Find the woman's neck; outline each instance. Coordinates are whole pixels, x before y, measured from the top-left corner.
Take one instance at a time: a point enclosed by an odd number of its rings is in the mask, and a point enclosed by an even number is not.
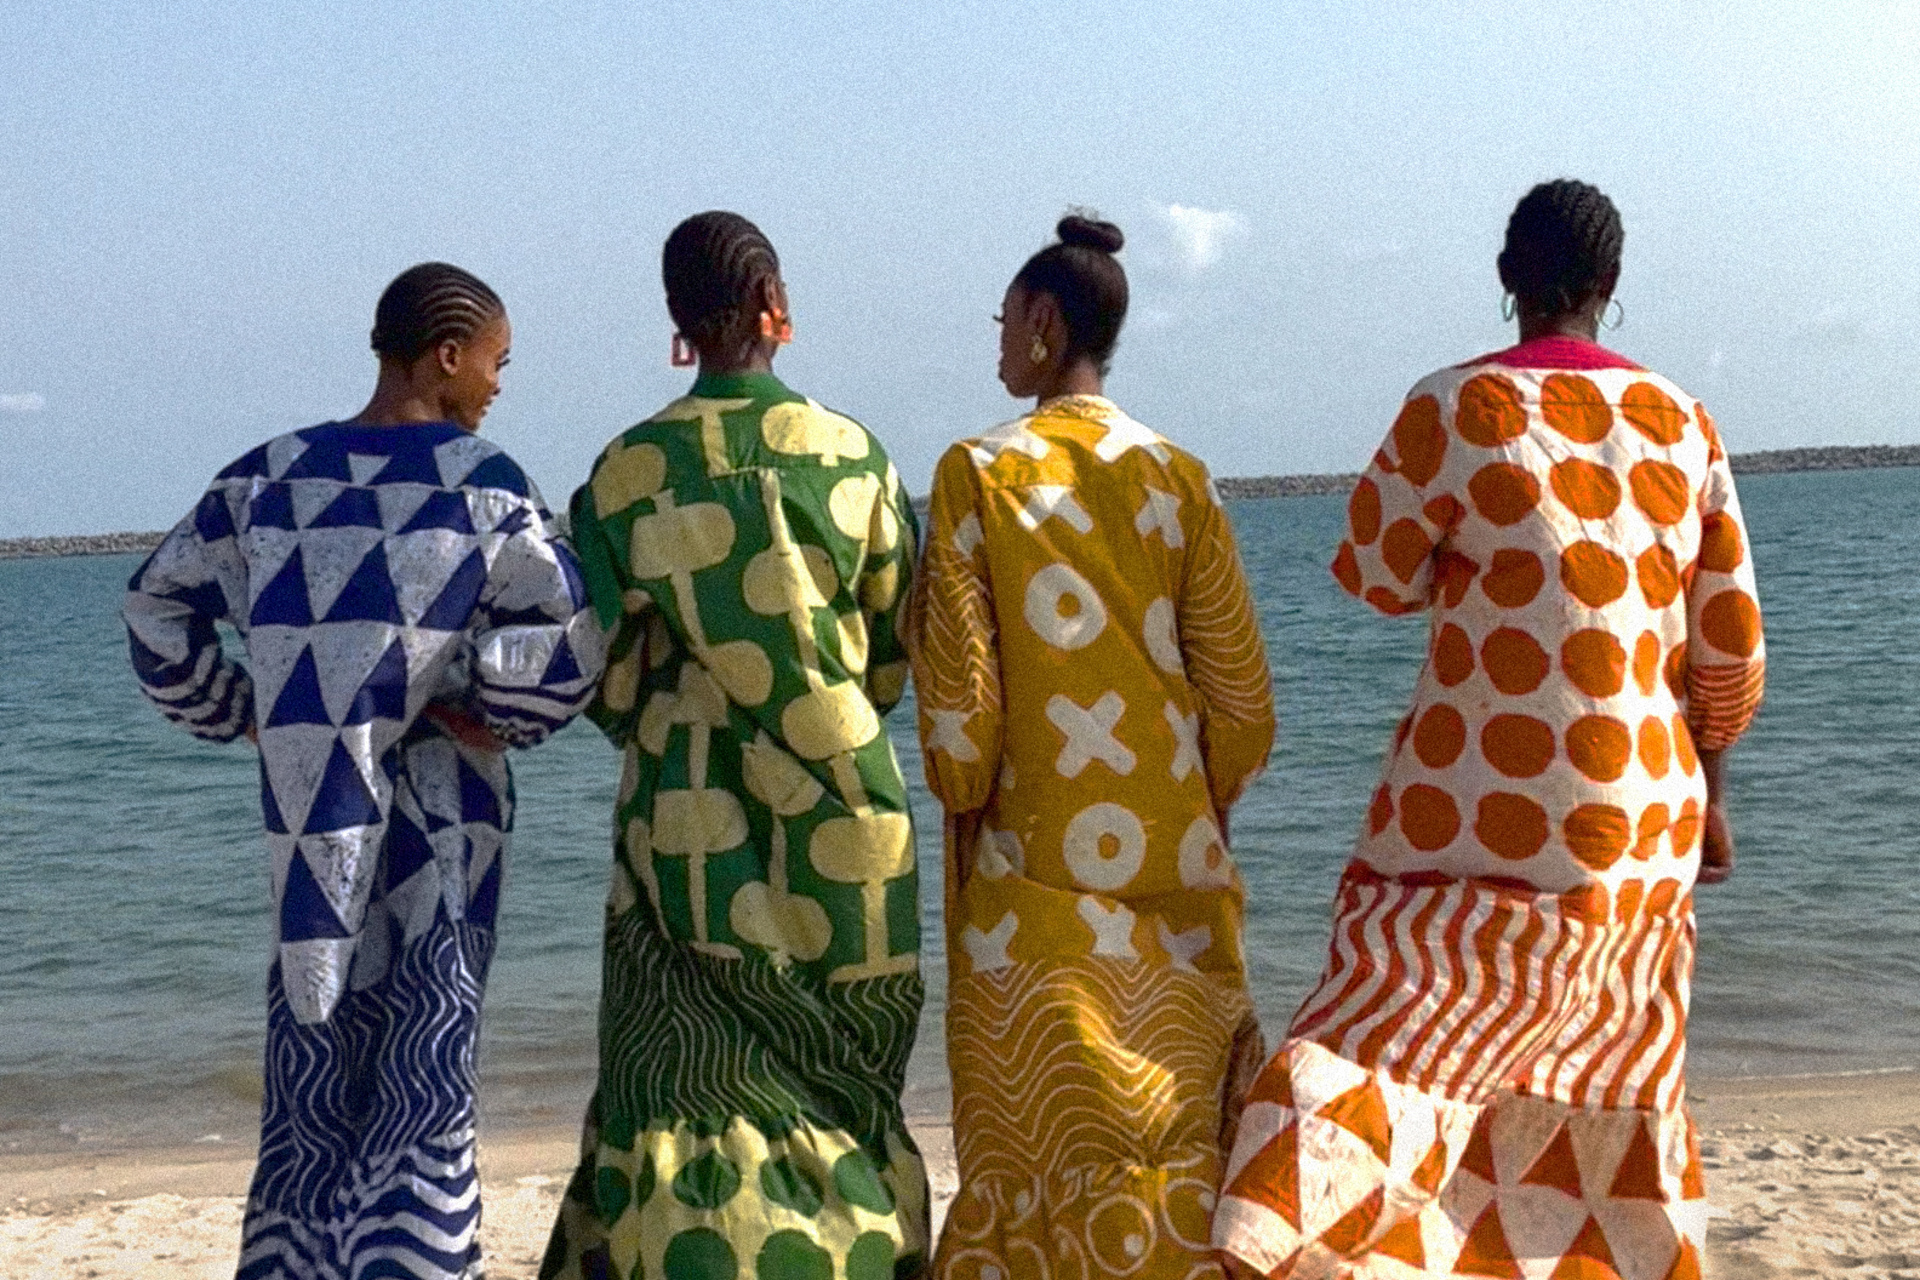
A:
[[[1104,379],[1097,366],[1083,358],[1074,361],[1061,369],[1055,379],[1037,391],[1036,404],[1065,396],[1102,396],[1104,392]]]
[[[1604,300],[1600,307],[1550,315],[1523,311],[1518,318],[1519,340],[1523,343],[1550,337],[1567,337],[1592,343],[1597,341],[1599,317],[1605,305]]]
[[[768,374],[772,372],[773,359],[780,345],[772,339],[757,337],[750,341],[735,347],[733,351],[723,355],[701,351],[699,355],[699,377],[704,379],[751,374]]]
[[[414,384],[407,370],[383,364],[375,389],[368,403],[350,422],[371,426],[387,426],[446,421],[449,417],[437,397],[427,394]]]

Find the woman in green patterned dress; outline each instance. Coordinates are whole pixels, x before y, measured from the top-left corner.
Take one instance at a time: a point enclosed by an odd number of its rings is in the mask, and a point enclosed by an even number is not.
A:
[[[587,1113],[582,1150],[540,1276],[887,1280],[921,1273],[928,1246],[926,1171],[905,1127],[899,1096],[922,1001],[914,849],[904,784],[879,717],[901,697],[908,667],[899,632],[918,532],[910,504],[886,452],[861,425],[787,389],[771,372],[772,357],[791,332],[776,255],[760,231],[738,215],[710,211],[676,227],[662,254],[669,311],[701,367],[691,392],[610,443],[572,503],[573,532],[600,622],[613,634],[607,675],[589,714],[624,753],[604,951],[598,1084]]]

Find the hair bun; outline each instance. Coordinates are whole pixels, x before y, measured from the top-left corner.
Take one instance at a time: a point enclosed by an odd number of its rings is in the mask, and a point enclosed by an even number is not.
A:
[[[1090,248],[1109,254],[1117,253],[1124,246],[1124,236],[1118,225],[1079,214],[1069,214],[1057,224],[1056,232],[1060,241],[1066,245]]]

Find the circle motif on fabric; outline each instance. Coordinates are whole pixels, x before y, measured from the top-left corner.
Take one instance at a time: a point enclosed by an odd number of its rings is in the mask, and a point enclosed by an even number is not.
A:
[[[849,1249],[845,1263],[845,1280],[892,1280],[896,1270],[895,1243],[888,1235],[877,1231],[868,1231],[858,1236]],[[918,1274],[910,1269],[909,1274]]]
[[[1083,809],[1067,825],[1062,842],[1064,861],[1081,886],[1097,892],[1112,892],[1132,882],[1144,863],[1148,841],[1143,823],[1132,811],[1115,802],[1098,802]]]
[[[1185,669],[1178,638],[1176,613],[1172,603],[1167,597],[1159,597],[1149,604],[1145,612],[1143,624],[1143,638],[1150,655],[1160,669],[1170,674],[1181,674]]]
[[[829,1253],[811,1240],[806,1233],[793,1229],[775,1231],[767,1237],[756,1259],[755,1274],[757,1280],[833,1280],[833,1260]]]
[[[1042,639],[1061,649],[1078,650],[1092,643],[1105,628],[1108,619],[1106,608],[1091,584],[1071,567],[1063,563],[1055,563],[1038,570],[1030,580],[1026,591],[1024,613],[1029,624]]]
[[[739,1264],[731,1246],[718,1232],[706,1227],[695,1227],[677,1233],[667,1244],[663,1261],[665,1273],[672,1276],[698,1277],[702,1280],[732,1280],[739,1275]]]
[[[1203,814],[1191,823],[1183,837],[1178,851],[1178,870],[1182,884],[1189,889],[1225,889],[1232,883],[1231,865],[1218,828],[1213,818]]]
[[[1113,1194],[1102,1201],[1088,1214],[1085,1230],[1085,1244],[1100,1273],[1114,1275],[1131,1274],[1140,1268],[1157,1241],[1158,1225],[1155,1215],[1141,1198],[1123,1194]]]

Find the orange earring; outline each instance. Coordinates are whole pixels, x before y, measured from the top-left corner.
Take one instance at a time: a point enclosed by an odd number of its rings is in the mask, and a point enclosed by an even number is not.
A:
[[[759,326],[761,335],[783,345],[791,342],[793,338],[793,328],[791,322],[784,314],[766,311],[761,311],[759,318]]]
[[[690,367],[698,363],[697,349],[679,333],[675,332],[672,339],[670,362],[674,367]]]

